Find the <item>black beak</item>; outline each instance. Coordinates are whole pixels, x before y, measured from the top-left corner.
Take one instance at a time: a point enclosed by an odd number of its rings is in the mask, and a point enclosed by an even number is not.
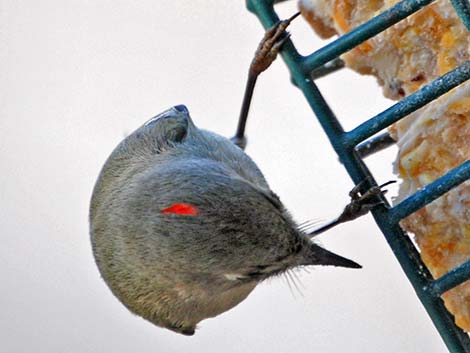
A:
[[[307,257],[306,261],[308,262],[307,265],[317,265],[334,266],[350,268],[362,268],[362,266],[357,263],[353,261],[333,253],[313,243],[310,248],[310,252]]]

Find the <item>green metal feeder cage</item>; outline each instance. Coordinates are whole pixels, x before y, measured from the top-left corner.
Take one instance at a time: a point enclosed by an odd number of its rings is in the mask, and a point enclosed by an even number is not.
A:
[[[372,19],[311,54],[307,56],[300,55],[291,40],[285,43],[281,54],[291,73],[292,81],[303,93],[353,182],[357,184],[367,178],[372,182],[369,186],[376,185],[373,176],[362,160],[369,145],[388,144],[384,135],[375,138],[371,137],[470,78],[470,61],[465,62],[458,67],[423,87],[382,112],[349,131],[344,130],[314,82],[314,78],[333,72],[342,66],[339,56],[429,4],[433,0],[404,0]],[[440,296],[444,292],[470,279],[470,260],[441,277],[434,279],[422,261],[418,251],[408,236],[399,225],[400,220],[411,214],[466,180],[470,178],[470,161],[466,161],[437,180],[421,189],[392,208],[384,198],[384,205],[375,208],[372,213],[378,225],[449,350],[454,353],[470,353],[470,337],[455,325],[453,317],[445,308]],[[265,29],[273,26],[279,19],[274,7],[276,0],[247,0],[247,8],[257,16]],[[465,26],[470,30],[470,3],[466,0],[450,0]]]

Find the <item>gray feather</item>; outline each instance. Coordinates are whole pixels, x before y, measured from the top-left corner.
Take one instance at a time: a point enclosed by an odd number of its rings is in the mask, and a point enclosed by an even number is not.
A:
[[[260,281],[295,267],[314,264],[355,267],[355,263],[320,248],[299,230],[277,196],[272,192],[258,167],[243,151],[221,136],[196,128],[186,109],[171,109],[150,120],[119,144],[105,163],[94,189],[90,209],[90,230],[93,253],[102,276],[114,294],[129,310],[159,326],[184,334],[193,334],[197,323],[228,310],[244,300]],[[167,214],[161,212],[173,204],[191,204],[199,212],[195,215]]]

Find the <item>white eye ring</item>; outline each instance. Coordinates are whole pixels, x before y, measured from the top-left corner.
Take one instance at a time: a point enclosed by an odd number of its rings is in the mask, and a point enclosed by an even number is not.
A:
[[[167,117],[167,116],[171,115],[172,111],[172,108],[161,113],[147,121],[144,125],[145,126],[147,126],[152,123],[156,121],[161,118]]]

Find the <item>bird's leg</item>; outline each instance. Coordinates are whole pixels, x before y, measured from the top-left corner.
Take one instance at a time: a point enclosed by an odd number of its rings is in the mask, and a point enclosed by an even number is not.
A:
[[[231,140],[238,146],[243,149],[246,147],[245,127],[254,90],[258,76],[269,67],[276,58],[278,53],[282,46],[289,38],[290,34],[285,31],[289,24],[301,13],[299,12],[288,19],[279,21],[273,26],[267,30],[256,51],[250,66],[243,100],[238,123],[236,134]]]
[[[390,181],[378,186],[373,186],[361,195],[360,190],[363,185],[368,179],[365,179],[354,187],[349,194],[351,201],[344,209],[339,217],[323,226],[309,233],[310,236],[313,237],[340,224],[353,220],[366,214],[375,207],[385,203],[376,197],[383,195],[388,191],[381,188],[396,182],[397,181]]]

